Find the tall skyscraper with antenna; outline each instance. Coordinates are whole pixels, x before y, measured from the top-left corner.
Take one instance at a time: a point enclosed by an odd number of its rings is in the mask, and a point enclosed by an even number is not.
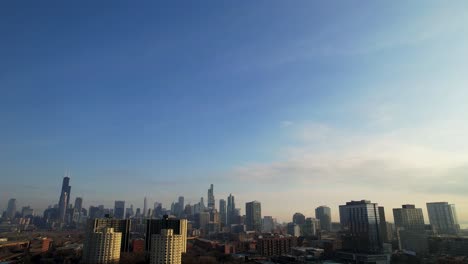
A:
[[[65,222],[67,207],[68,208],[70,197],[71,187],[69,184],[70,179],[69,177],[70,173],[67,169],[65,177],[63,179],[61,191],[59,201],[59,209],[58,220],[61,224]]]

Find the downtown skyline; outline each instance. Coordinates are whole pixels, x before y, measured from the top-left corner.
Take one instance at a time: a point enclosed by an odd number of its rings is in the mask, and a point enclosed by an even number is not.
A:
[[[140,7],[86,2],[79,3],[32,3],[28,6],[13,2],[0,4],[0,58],[0,121],[0,208],[5,209],[10,197],[17,200],[18,208],[29,205],[39,211],[57,203],[64,169],[71,169],[71,202],[82,196],[84,207],[101,204],[111,208],[117,199],[143,209],[143,198],[147,196],[150,209],[156,200],[167,207],[181,195],[192,205],[204,196],[206,204],[208,184],[214,183],[216,203],[232,194],[245,215],[244,203],[256,200],[262,202],[262,213],[288,222],[296,211],[312,217],[317,206],[331,206],[333,222],[338,220],[338,205],[351,200],[367,199],[386,207],[387,219],[392,219],[390,209],[409,203],[425,209],[426,202],[446,201],[455,204],[461,225],[468,226],[468,88],[468,49],[468,4],[463,1],[418,1],[394,3],[359,2],[335,3],[300,1],[291,6],[284,2],[204,3],[143,3]]]

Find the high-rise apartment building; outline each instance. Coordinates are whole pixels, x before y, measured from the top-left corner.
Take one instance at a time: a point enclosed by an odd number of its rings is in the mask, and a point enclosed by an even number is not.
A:
[[[393,213],[399,246],[399,248],[405,250],[412,251],[418,254],[425,254],[428,250],[428,236],[425,231],[425,225],[424,221],[423,212],[421,208],[417,208],[413,205],[406,204],[401,207],[403,208],[397,208],[393,209]]]
[[[383,243],[387,243],[389,242],[387,230],[387,223],[385,215],[385,210],[383,206],[379,206],[378,208],[380,221],[380,235]]]
[[[183,239],[182,244],[182,252],[185,253],[187,245],[187,219],[182,219],[170,218],[166,215],[164,215],[163,219],[148,219],[146,229],[146,250],[149,251],[152,247],[152,241],[150,238],[155,234],[161,234],[161,230],[166,229],[173,229],[173,234],[177,235],[181,235]]]
[[[87,233],[83,249],[83,263],[92,264],[103,264],[112,263],[116,264],[119,263],[120,257],[120,250],[122,237],[122,233],[118,232],[114,232],[114,228],[105,227],[97,230],[93,230]]]
[[[69,184],[70,178],[67,176],[63,178],[61,191],[59,201],[59,206],[58,210],[59,212],[58,217],[58,221],[62,223],[65,223],[66,216],[66,212],[68,208],[70,197],[71,190],[71,186]]]
[[[226,204],[226,200],[222,199],[220,199],[219,202],[219,206],[220,222],[223,226],[226,225],[227,221],[227,217]]]
[[[120,251],[124,252],[128,252],[130,248],[130,237],[131,223],[130,219],[125,219],[103,218],[96,218],[88,221],[88,225],[87,229],[89,233],[98,232],[106,228],[113,228],[114,232],[121,233],[121,238]]]
[[[315,209],[315,215],[316,219],[320,220],[320,229],[323,230],[327,231],[331,231],[331,211],[330,207],[326,206],[320,206]]]
[[[298,224],[291,222],[287,224],[287,234],[288,234],[294,237],[299,237],[301,234],[301,228]]]
[[[8,203],[6,214],[6,217],[10,219],[14,219],[16,215],[17,207],[16,203],[16,199],[13,198],[9,200]]]
[[[179,234],[175,234],[173,229],[162,229],[159,234],[155,234],[151,235],[150,261],[150,264],[182,264],[182,254],[185,250],[184,237]]]
[[[115,201],[114,210],[114,217],[118,219],[125,219],[125,201]]]
[[[380,223],[381,219],[379,215],[378,204],[365,200],[355,201],[348,202],[344,205],[339,205],[340,221],[344,233],[342,238],[343,240],[343,249],[356,252],[375,253],[380,253],[383,248],[383,242],[381,236],[381,232]]]
[[[213,184],[211,184],[209,189],[208,190],[208,208],[211,209],[215,209],[215,201],[214,192],[214,188]]]
[[[460,229],[455,208],[455,205],[444,202],[434,202],[430,203],[427,203],[427,209],[430,223],[438,234],[447,234],[451,235],[458,234]]]
[[[245,221],[247,228],[248,231],[252,231],[261,232],[262,225],[261,208],[261,203],[257,201],[254,201],[246,203],[246,217]]]

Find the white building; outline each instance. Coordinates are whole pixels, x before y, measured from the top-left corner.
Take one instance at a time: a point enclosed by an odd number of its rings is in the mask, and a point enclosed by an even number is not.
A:
[[[83,252],[83,263],[92,264],[118,263],[120,259],[121,241],[122,237],[122,233],[118,232],[114,232],[114,228],[104,228],[99,231],[90,232],[87,237],[85,241]]]
[[[183,240],[184,240],[183,236],[175,234],[172,229],[162,229],[160,234],[153,234],[151,237],[150,263],[153,264],[182,264],[182,255],[184,244]]]

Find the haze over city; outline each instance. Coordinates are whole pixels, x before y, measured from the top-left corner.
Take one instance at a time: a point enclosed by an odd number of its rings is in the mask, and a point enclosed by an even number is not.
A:
[[[351,200],[369,199],[389,209],[410,203],[424,209],[426,202],[446,201],[456,205],[460,225],[468,226],[468,76],[468,3],[464,1],[412,1],[404,2],[338,1],[334,2],[302,1],[184,2],[146,2],[138,6],[122,2],[112,5],[102,2],[32,2],[27,4],[12,1],[0,7],[0,139],[0,209],[5,209],[9,198],[16,198],[19,206],[29,205],[39,211],[57,203],[62,179],[67,169],[71,171],[72,198],[83,197],[84,206],[103,204],[110,207],[117,199],[141,208],[145,195],[150,203],[162,202],[166,208],[182,194],[188,203],[197,203],[211,183],[215,185],[216,200],[225,199],[232,192],[240,206],[252,200],[262,201],[262,215],[270,215],[287,222],[296,211],[311,216],[318,205],[329,205],[332,209],[332,220],[338,221],[338,205]]]

